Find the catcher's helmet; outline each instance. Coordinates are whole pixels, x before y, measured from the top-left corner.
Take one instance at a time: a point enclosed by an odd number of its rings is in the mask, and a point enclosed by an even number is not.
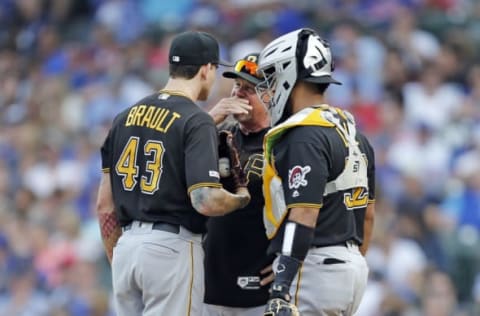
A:
[[[306,28],[302,28],[284,35],[274,40],[265,47],[260,54],[258,66],[258,72],[266,79],[258,84],[256,88],[259,96],[269,108],[271,115],[271,122],[272,126],[276,124],[281,119],[284,112],[286,103],[297,80],[301,80],[321,84],[329,83],[338,84],[342,84],[331,77],[331,74],[334,69],[329,43],[324,40],[313,30]]]

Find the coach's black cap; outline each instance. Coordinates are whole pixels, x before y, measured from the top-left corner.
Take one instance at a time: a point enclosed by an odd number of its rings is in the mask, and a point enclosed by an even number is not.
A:
[[[205,65],[209,63],[230,66],[229,64],[219,60],[219,45],[217,40],[211,35],[205,32],[187,31],[175,36],[171,44],[169,55],[169,63],[177,65]]]
[[[262,78],[257,76],[257,64],[259,53],[251,53],[246,56],[242,59],[239,60],[235,63],[233,71],[225,71],[223,74],[224,77],[229,78],[241,78],[247,80],[247,81],[256,85],[262,81]]]

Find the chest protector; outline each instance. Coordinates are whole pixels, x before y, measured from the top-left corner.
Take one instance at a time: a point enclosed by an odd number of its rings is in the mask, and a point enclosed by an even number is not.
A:
[[[287,208],[283,191],[282,180],[275,169],[275,164],[273,154],[273,148],[285,132],[292,128],[299,126],[320,126],[330,128],[336,128],[348,148],[348,156],[346,157],[344,169],[337,178],[327,183],[323,193],[324,196],[340,191],[361,187],[368,188],[367,165],[367,161],[362,153],[356,140],[356,129],[354,120],[351,114],[343,110],[326,105],[322,105],[314,108],[310,107],[298,112],[284,122],[273,128],[265,135],[263,146],[264,152],[263,191],[265,202],[263,218],[267,236],[269,239],[273,238],[284,219],[287,213]]]

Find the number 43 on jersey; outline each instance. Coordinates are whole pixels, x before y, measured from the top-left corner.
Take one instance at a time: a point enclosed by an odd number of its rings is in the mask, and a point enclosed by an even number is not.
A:
[[[140,141],[139,137],[131,136],[124,148],[115,166],[115,171],[122,179],[123,188],[127,191],[132,191],[138,183],[139,169],[137,162],[139,155],[141,155],[146,158],[139,161],[145,161],[144,174],[141,175],[140,184],[141,192],[147,194],[153,194],[158,190],[162,171],[162,163],[165,150],[162,141],[148,140],[143,147],[143,151],[139,152],[139,145]]]

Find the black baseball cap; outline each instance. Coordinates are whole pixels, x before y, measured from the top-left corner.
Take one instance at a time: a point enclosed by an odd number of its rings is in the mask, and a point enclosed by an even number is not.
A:
[[[226,71],[222,74],[224,77],[233,79],[237,78],[241,78],[247,81],[256,85],[262,81],[262,78],[257,75],[257,72],[259,53],[252,53],[247,55],[242,59],[238,60],[233,67],[233,71]]]
[[[219,45],[217,40],[211,35],[205,32],[191,31],[187,31],[182,33],[181,33],[174,37],[171,44],[169,54],[169,63],[175,65],[205,65],[209,63],[230,66],[231,65],[219,59]]]

